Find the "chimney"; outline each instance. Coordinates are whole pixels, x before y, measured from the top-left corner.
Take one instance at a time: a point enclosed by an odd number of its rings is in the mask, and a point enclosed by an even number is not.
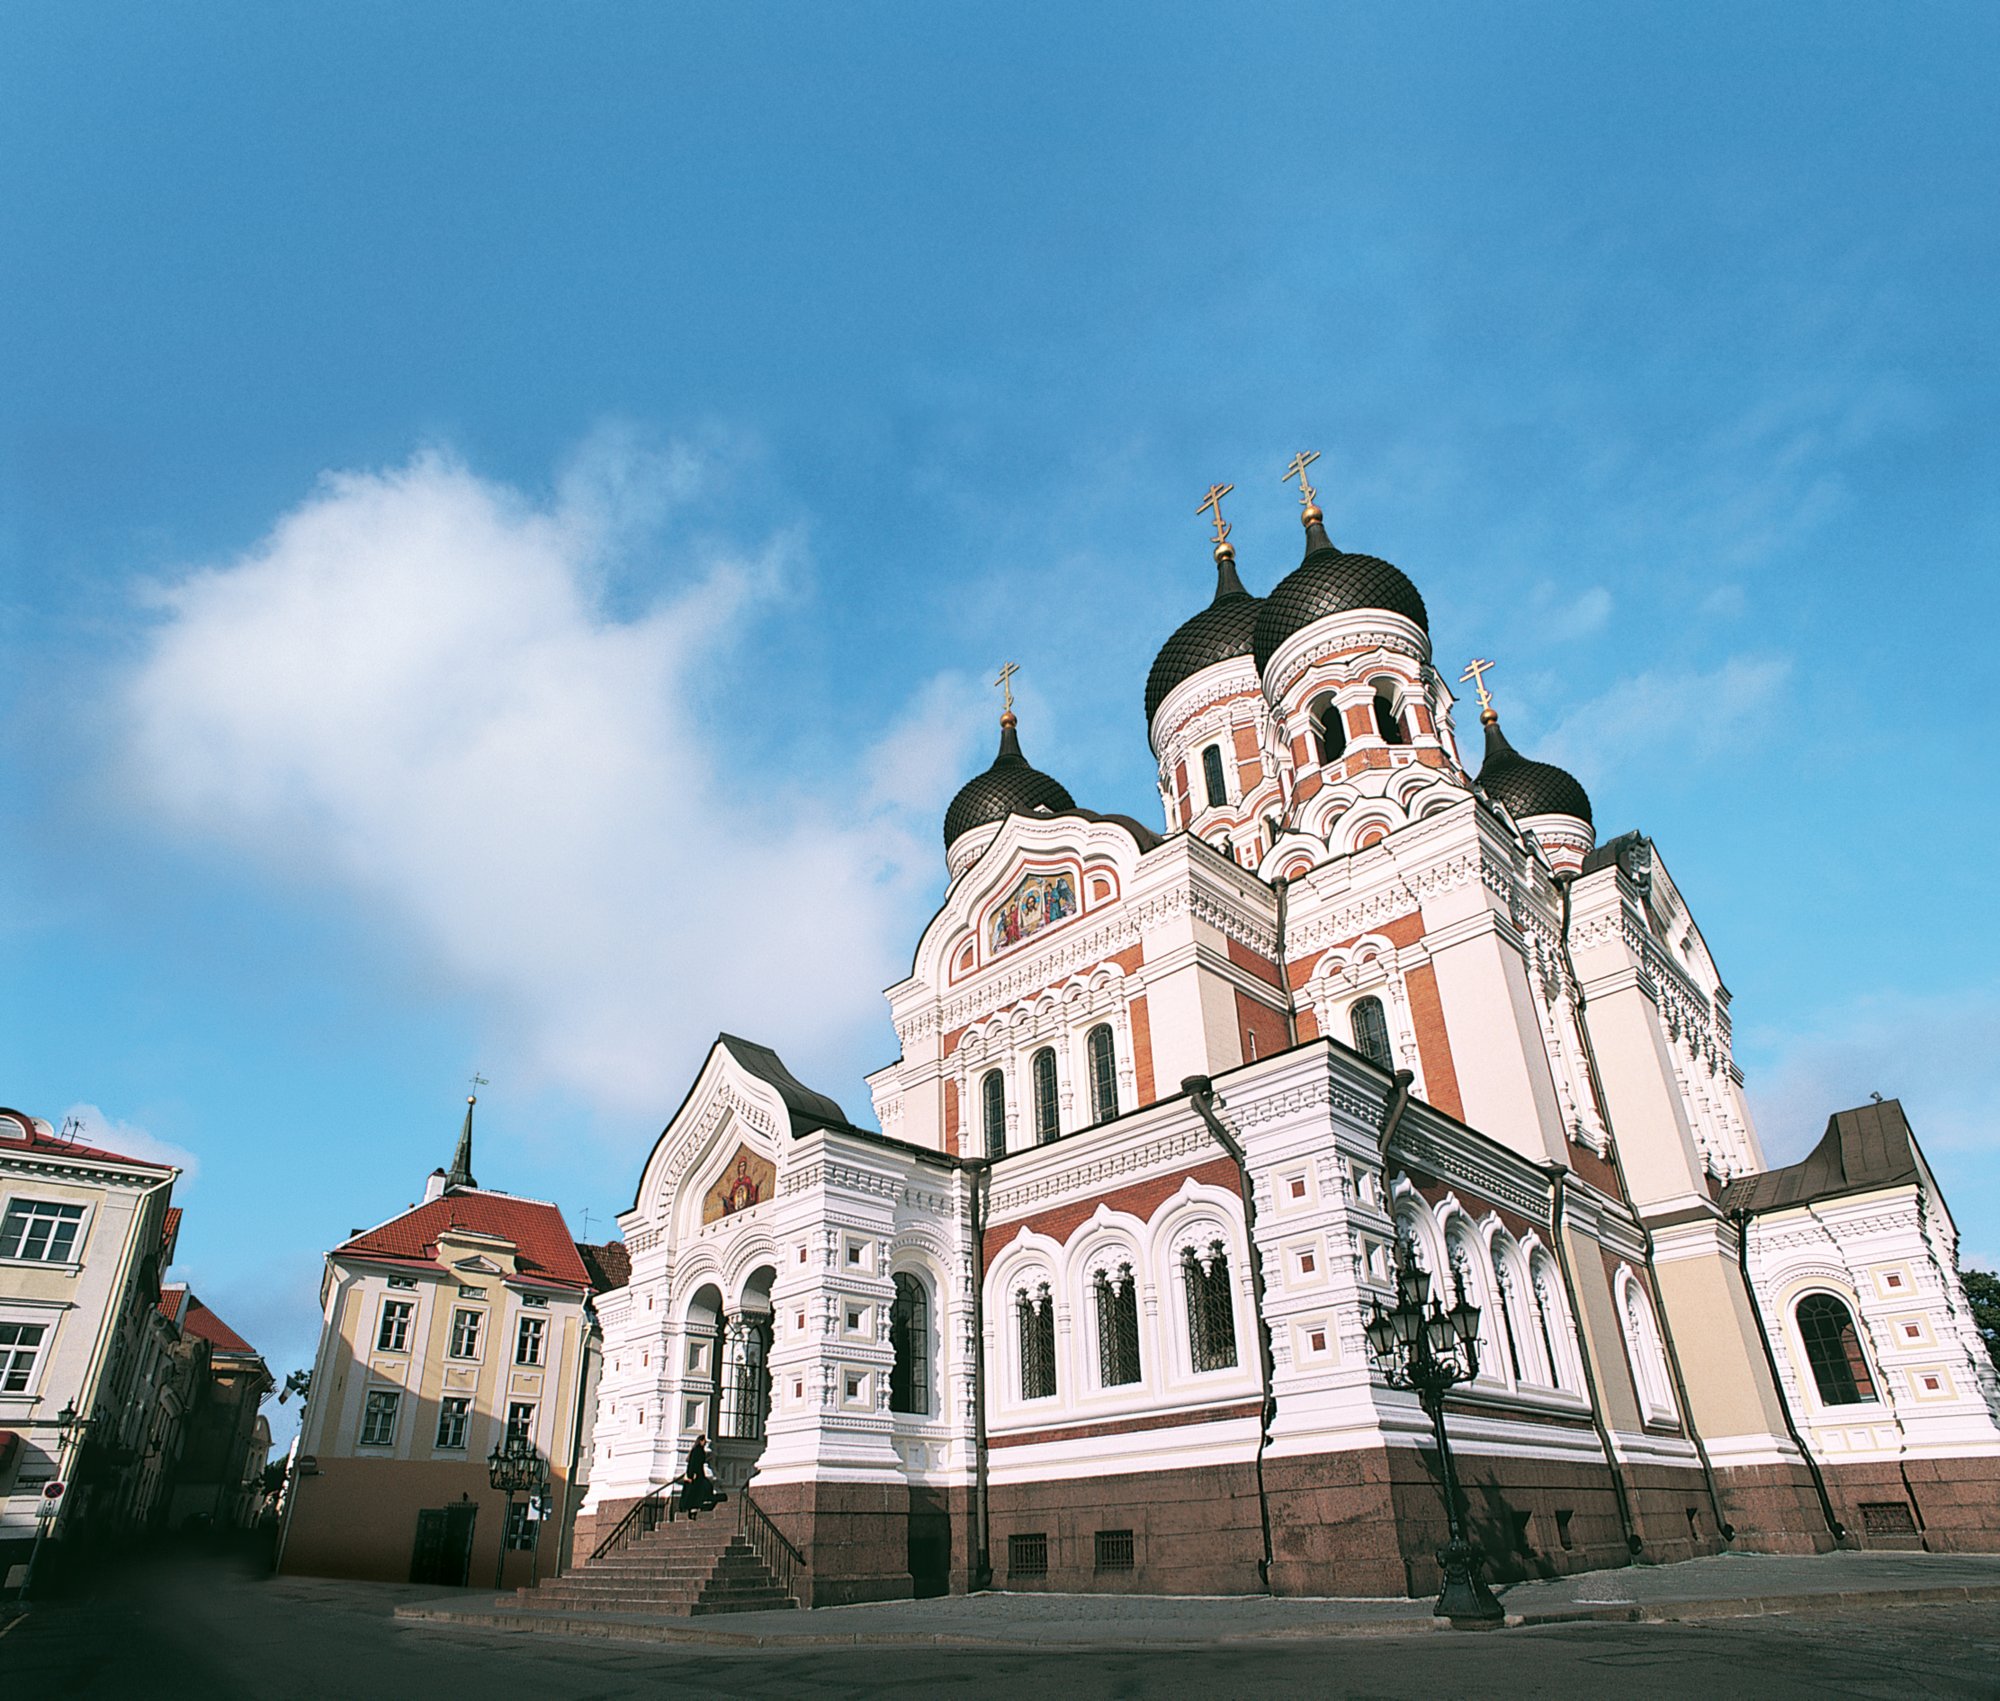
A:
[[[441,1167],[434,1170],[426,1180],[424,1195],[424,1201],[428,1203],[443,1196],[447,1183],[446,1171]]]

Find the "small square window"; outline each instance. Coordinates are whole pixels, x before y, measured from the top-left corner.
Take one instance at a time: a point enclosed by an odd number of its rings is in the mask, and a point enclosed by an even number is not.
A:
[[[1048,1542],[1046,1533],[1011,1534],[1008,1539],[1008,1574],[1010,1578],[1046,1578],[1048,1571]]]
[[[806,1313],[802,1310],[795,1313],[795,1326],[797,1331],[803,1333],[806,1327]]]
[[[458,1292],[461,1299],[472,1300],[485,1300],[487,1291],[481,1287],[460,1285]]]
[[[1927,1374],[1922,1379],[1924,1388],[1930,1392],[1938,1392],[1941,1388],[1941,1382],[1939,1376]]]
[[[1310,1250],[1300,1251],[1298,1258],[1298,1268],[1301,1275],[1310,1275],[1316,1272],[1317,1266],[1315,1253]]]
[[[387,1280],[387,1286],[392,1289],[413,1290],[417,1285],[414,1278],[403,1276],[390,1276]]]
[[[1128,1529],[1116,1530],[1100,1530],[1095,1533],[1095,1568],[1097,1572],[1129,1572],[1135,1569],[1134,1531]]]
[[[795,1401],[804,1401],[804,1382],[802,1378],[795,1378],[793,1386],[793,1397]]]
[[[1913,1323],[1905,1323],[1902,1328],[1907,1339],[1921,1339],[1922,1332],[1920,1325]]]
[[[1314,1329],[1309,1332],[1309,1339],[1312,1351],[1317,1353],[1326,1351],[1326,1332],[1322,1329]]]
[[[1307,1194],[1307,1185],[1306,1178],[1302,1176],[1293,1176],[1289,1182],[1289,1189],[1290,1197],[1295,1200],[1303,1200]]]
[[[847,1248],[847,1262],[850,1267],[860,1266],[863,1262],[864,1256],[864,1249],[860,1243],[850,1243]]]

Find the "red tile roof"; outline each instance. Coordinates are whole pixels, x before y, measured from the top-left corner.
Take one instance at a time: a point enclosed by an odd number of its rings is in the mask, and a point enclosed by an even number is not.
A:
[[[173,1205],[165,1212],[162,1229],[162,1261],[171,1264],[177,1244],[177,1239],[183,1215],[183,1208]]]
[[[591,1278],[593,1290],[599,1293],[625,1287],[630,1283],[631,1267],[628,1249],[620,1240],[599,1244],[577,1242],[577,1250]]]
[[[335,1250],[343,1254],[443,1269],[437,1255],[438,1234],[455,1227],[502,1238],[514,1244],[520,1277],[588,1290],[593,1284],[558,1208],[553,1204],[474,1189],[458,1189],[414,1207],[388,1222],[350,1238]]]
[[[20,1111],[0,1107],[0,1155],[25,1151],[37,1154],[131,1165],[168,1174],[171,1166],[61,1139],[41,1131],[47,1124],[37,1125],[37,1120]]]
[[[259,1357],[255,1349],[231,1328],[183,1284],[172,1284],[163,1288],[158,1304],[161,1314],[184,1331],[208,1342],[214,1351],[238,1356]],[[180,1314],[183,1298],[186,1303],[185,1315]]]
[[[185,1284],[170,1284],[162,1287],[158,1305],[159,1312],[171,1323],[179,1324],[182,1299],[188,1293]]]

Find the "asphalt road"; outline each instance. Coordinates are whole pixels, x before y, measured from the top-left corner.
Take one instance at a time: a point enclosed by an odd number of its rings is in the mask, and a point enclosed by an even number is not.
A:
[[[1012,1701],[1092,1701],[1099,1697],[1508,1697],[1723,1698],[1944,1697],[2000,1701],[2000,1605],[1894,1607],[1851,1617],[1771,1617],[1686,1625],[1586,1624],[1479,1634],[1433,1632],[1239,1643],[1203,1648],[1105,1650],[878,1647],[745,1652],[512,1637],[401,1625],[387,1615],[410,1591],[268,1582],[213,1560],[190,1560],[122,1574],[86,1598],[45,1603],[0,1631],[0,1695],[148,1701],[348,1701],[356,1695],[527,1694],[539,1701],[621,1701],[628,1697],[862,1697],[997,1696]]]

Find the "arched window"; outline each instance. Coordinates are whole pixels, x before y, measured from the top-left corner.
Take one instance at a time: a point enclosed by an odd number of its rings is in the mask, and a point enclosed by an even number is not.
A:
[[[1203,750],[1202,757],[1204,778],[1208,805],[1212,807],[1222,807],[1228,800],[1222,753],[1219,745],[1210,745]]]
[[[1518,1385],[1523,1379],[1523,1357],[1517,1331],[1514,1284],[1500,1247],[1496,1245],[1492,1250],[1491,1261],[1494,1297],[1491,1309],[1495,1314],[1495,1331],[1504,1348],[1507,1366],[1513,1382]]]
[[[1054,1318],[1049,1286],[1042,1281],[1032,1294],[1025,1287],[1017,1291],[1016,1304],[1020,1342],[1022,1399],[1027,1400],[1053,1397],[1057,1391]]]
[[[1655,1324],[1650,1301],[1629,1269],[1621,1269],[1617,1284],[1622,1300],[1621,1306],[1626,1350],[1643,1413],[1648,1418],[1672,1420],[1676,1415],[1664,1352]]]
[[[1378,689],[1374,699],[1374,713],[1377,730],[1385,742],[1392,745],[1401,745],[1408,743],[1408,737],[1397,715],[1394,701],[1388,693]]]
[[[1350,1023],[1355,1049],[1385,1069],[1394,1069],[1394,1062],[1384,1010],[1380,999],[1371,996],[1358,1001],[1350,1010]]]
[[[1329,764],[1338,760],[1345,753],[1346,737],[1343,715],[1330,694],[1316,700],[1309,713],[1321,763]]]
[[[1531,1280],[1538,1331],[1549,1368],[1551,1386],[1568,1389],[1567,1354],[1559,1349],[1558,1342],[1567,1338],[1564,1332],[1564,1310],[1556,1291],[1547,1254],[1537,1251],[1532,1262]]]
[[[1223,1241],[1215,1239],[1201,1252],[1192,1246],[1182,1249],[1181,1262],[1185,1286],[1192,1368],[1198,1373],[1237,1366],[1238,1357],[1229,1266]]]
[[[1054,1049],[1045,1047],[1035,1053],[1032,1059],[1036,1137],[1039,1144],[1054,1141],[1059,1135],[1059,1112],[1056,1061]]]
[[[1796,1309],[1796,1319],[1822,1404],[1830,1406],[1874,1401],[1875,1392],[1851,1313],[1843,1302],[1832,1294],[1816,1293],[1802,1298]]]
[[[1089,1032],[1086,1043],[1088,1056],[1093,1114],[1095,1122],[1109,1121],[1118,1114],[1113,1033],[1109,1025],[1099,1025]]]
[[[922,1280],[904,1271],[894,1274],[895,1297],[890,1311],[890,1338],[894,1357],[890,1380],[890,1409],[897,1412],[925,1415],[930,1413],[929,1298]]]
[[[1094,1276],[1101,1382],[1106,1387],[1136,1383],[1141,1380],[1136,1288],[1130,1263],[1121,1263],[1113,1273],[1100,1268]]]
[[[982,1082],[984,1129],[987,1157],[992,1158],[1004,1157],[1006,1150],[1006,1095],[1004,1078],[1001,1070],[995,1069],[986,1074]]]

